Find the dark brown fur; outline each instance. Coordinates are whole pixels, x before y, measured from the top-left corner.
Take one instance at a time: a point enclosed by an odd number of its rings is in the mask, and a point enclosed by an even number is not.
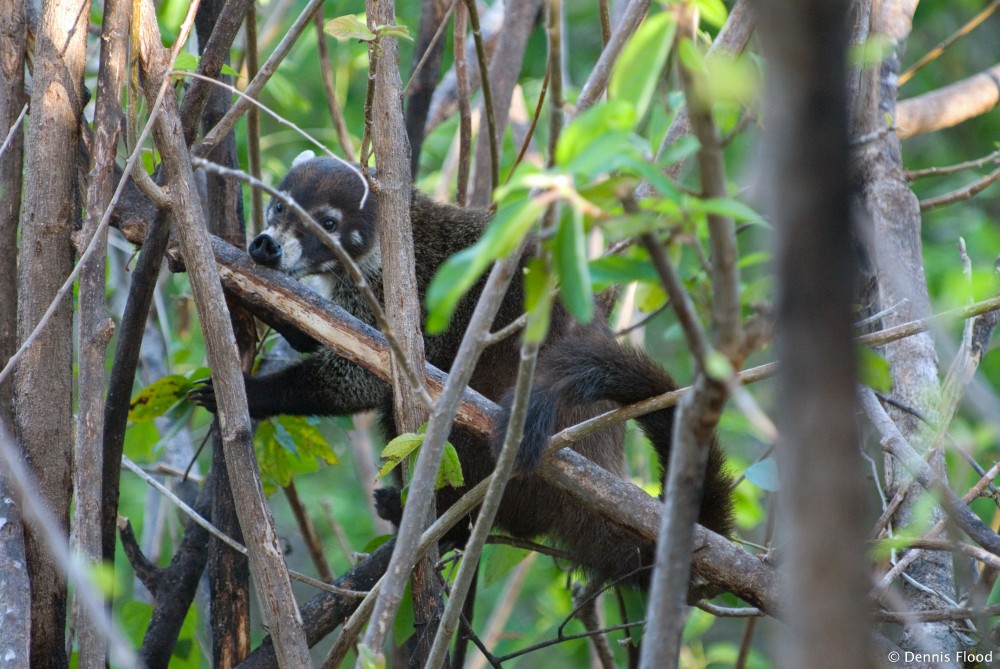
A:
[[[496,523],[501,530],[522,538],[548,536],[566,549],[591,577],[608,581],[652,564],[654,546],[625,529],[583,509],[576,501],[531,473],[538,466],[546,440],[555,431],[623,403],[629,403],[677,388],[671,377],[641,351],[619,345],[599,315],[591,325],[579,325],[558,305],[553,312],[549,337],[540,352],[525,437],[519,452],[519,475],[509,483]],[[247,379],[250,413],[257,418],[278,414],[346,415],[389,405],[389,387],[371,374],[322,348],[314,355],[276,374]],[[332,216],[343,244],[358,262],[381,298],[381,268],[374,196],[359,210],[363,188],[358,175],[333,159],[298,160],[279,186],[321,222]],[[323,293],[371,325],[374,318],[328,250],[304,231],[291,211],[272,202],[268,210],[268,230],[250,245],[252,257],[298,277],[320,274],[324,279]],[[487,212],[436,203],[414,190],[411,212],[420,299],[443,260],[476,242],[490,218]],[[471,379],[470,386],[496,402],[505,403],[516,378],[520,343],[514,336],[485,350]],[[725,535],[732,531],[730,479],[724,470],[723,455],[713,441],[700,522]],[[460,304],[446,333],[425,338],[428,361],[445,371],[450,368],[482,286],[481,280]],[[468,487],[490,474],[504,426],[498,426],[495,444],[485,444],[457,428],[451,436],[460,456]],[[589,436],[574,445],[574,449],[616,475],[622,476],[624,429],[620,426]],[[673,409],[647,414],[639,421],[664,463],[670,444]],[[500,328],[522,314],[522,279],[518,272],[503,301],[493,327]],[[299,351],[317,351],[317,343],[297,332],[282,332]],[[447,488],[439,492],[439,509],[453,504],[465,491]],[[382,509],[393,515],[393,495],[381,495]],[[388,410],[384,422],[390,436],[396,433]],[[649,576],[641,574],[628,580],[639,584]]]

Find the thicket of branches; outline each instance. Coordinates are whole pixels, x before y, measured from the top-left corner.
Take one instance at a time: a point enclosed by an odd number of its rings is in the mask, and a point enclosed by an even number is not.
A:
[[[997,534],[997,361],[987,357],[1000,303],[992,260],[997,253],[996,150],[997,64],[955,57],[967,39],[996,44],[998,3],[936,6],[912,34],[917,3],[883,0],[608,2],[426,0],[411,7],[384,0],[346,7],[300,2],[104,0],[0,1],[0,621],[0,658],[14,667],[191,666],[477,666],[771,666],[960,666],[995,650],[1000,538]],[[689,384],[680,390],[612,411],[553,435],[539,475],[589,509],[649,540],[661,536],[649,593],[581,583],[557,546],[487,536],[488,519],[461,548],[438,542],[482,503],[484,517],[510,474],[500,468],[439,519],[429,512],[451,424],[489,435],[499,407],[466,388],[478,351],[497,336],[524,335],[518,398],[526,398],[539,339],[556,298],[581,321],[594,317],[594,300],[614,301],[612,325]],[[378,169],[369,186],[380,207],[385,307],[378,332],[292,279],[256,267],[241,250],[262,224],[263,203],[299,149],[333,150]],[[250,421],[242,377],[293,355],[254,318],[295,328],[392,384],[396,423],[407,432],[426,431],[412,463],[403,522],[396,533],[371,512],[379,444],[370,417]],[[441,199],[497,211],[488,238],[451,267],[449,294],[418,304],[409,213],[413,184]],[[424,362],[422,329],[488,269],[483,306],[498,305],[527,233],[540,230],[539,273],[514,332],[488,333],[491,317],[474,319],[448,376]],[[674,444],[662,501],[636,484],[658,478],[630,426],[627,481],[611,475],[567,447],[584,435],[676,404]],[[731,455],[739,529],[733,541],[695,524],[709,437],[715,431]],[[219,405],[213,418],[186,399],[210,368]],[[688,608],[692,576],[721,594]],[[944,17],[955,25],[940,35],[926,28]],[[900,99],[897,89],[911,81],[923,92]],[[928,139],[961,123],[972,132]],[[764,637],[773,631],[783,639],[777,655]]]

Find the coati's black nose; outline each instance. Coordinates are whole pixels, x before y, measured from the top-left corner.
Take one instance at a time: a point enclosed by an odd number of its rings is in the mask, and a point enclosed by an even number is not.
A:
[[[274,239],[270,235],[262,233],[255,238],[249,246],[248,251],[249,255],[258,263],[273,267],[277,265],[282,254],[282,246]]]

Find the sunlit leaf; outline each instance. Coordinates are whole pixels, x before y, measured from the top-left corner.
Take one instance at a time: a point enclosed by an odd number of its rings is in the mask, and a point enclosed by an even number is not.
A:
[[[384,463],[378,473],[377,478],[382,478],[396,467],[401,462],[416,451],[421,445],[425,439],[425,435],[420,433],[404,433],[391,440],[383,449],[380,456]]]
[[[134,422],[149,421],[161,416],[185,396],[192,386],[191,382],[185,377],[181,375],[167,375],[159,379],[137,393],[133,398],[131,402],[128,416],[129,420]]]
[[[531,554],[528,550],[500,544],[491,546],[487,555],[483,570],[485,587],[489,587],[494,584],[500,582],[506,575]]]
[[[329,20],[325,25],[325,32],[338,39],[345,40],[354,40],[371,41],[376,38],[376,34],[367,27],[366,23],[359,19],[357,15],[349,14]]]
[[[375,33],[380,37],[384,36],[400,38],[412,41],[412,38],[406,25],[390,25],[380,24],[375,27]]]
[[[560,279],[560,297],[569,312],[581,323],[588,323],[593,317],[594,311],[585,235],[582,212],[574,208],[560,222],[555,239],[555,257]]]
[[[528,321],[522,336],[524,341],[537,342],[543,342],[547,334],[551,311],[554,283],[553,279],[546,270],[543,261],[537,257],[527,263],[525,279],[525,306],[528,316]]]
[[[624,48],[614,67],[608,88],[609,98],[614,99],[624,99],[632,104],[639,119],[644,117],[656,88],[660,81],[674,38],[676,27],[673,14],[669,12],[661,12],[647,17]]]
[[[859,346],[858,351],[858,375],[861,383],[881,392],[889,392],[892,388],[893,383],[891,371],[888,361],[873,350],[865,346]]]
[[[440,489],[446,487],[452,487],[457,488],[464,485],[464,478],[459,457],[455,448],[451,443],[446,442],[444,448],[440,465],[437,474],[435,485],[435,489]]]
[[[702,21],[714,27],[719,28],[723,26],[728,16],[728,12],[722,0],[694,0],[694,4],[698,9]]]
[[[544,210],[545,204],[536,198],[528,197],[509,206],[501,207],[476,244],[452,256],[440,268],[428,287],[425,300],[428,312],[426,329],[430,333],[440,333],[446,329],[459,302],[491,263],[515,250]]]

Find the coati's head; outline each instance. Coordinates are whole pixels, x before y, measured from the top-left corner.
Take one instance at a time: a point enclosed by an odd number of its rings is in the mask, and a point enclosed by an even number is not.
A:
[[[338,239],[345,250],[363,269],[373,261],[378,262],[378,232],[376,226],[375,198],[369,194],[363,209],[360,205],[365,192],[365,186],[358,172],[340,161],[326,157],[316,158],[311,151],[305,151],[294,160],[291,169],[278,186],[278,190],[286,194],[314,218],[327,233]],[[249,244],[248,252],[256,262],[279,270],[296,278],[312,275],[337,272],[340,266],[331,250],[305,226],[293,209],[277,199],[272,199],[266,210],[266,229]]]

